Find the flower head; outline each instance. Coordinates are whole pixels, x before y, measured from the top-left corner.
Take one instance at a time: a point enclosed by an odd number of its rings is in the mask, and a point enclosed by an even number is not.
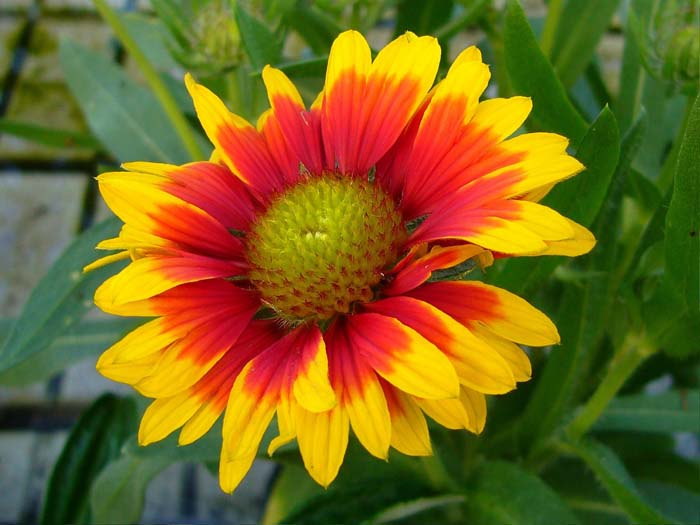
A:
[[[548,254],[577,255],[589,251],[595,242],[587,230],[537,202],[555,183],[579,172],[583,166],[566,153],[567,139],[551,133],[530,133],[508,139],[526,119],[532,105],[526,97],[478,101],[489,80],[489,71],[474,46],[460,54],[443,80],[433,86],[441,55],[437,40],[408,33],[387,45],[372,62],[368,44],[357,31],[341,33],[331,48],[324,90],[308,110],[295,87],[281,71],[267,66],[262,73],[271,106],[254,127],[228,110],[214,94],[188,76],[186,82],[202,126],[216,148],[212,161],[176,166],[148,163],[125,164],[127,172],[105,173],[98,178],[102,197],[125,224],[117,238],[105,240],[98,247],[121,251],[94,264],[130,257],[130,264],[99,287],[94,300],[106,313],[153,318],[108,349],[96,365],[104,376],[130,384],[153,401],[140,423],[139,442],[154,443],[180,428],[180,444],[195,442],[225,411],[219,480],[224,491],[232,491],[250,467],[265,431],[276,416],[279,435],[270,444],[269,453],[295,438],[309,474],[324,487],[333,481],[342,463],[350,428],[370,454],[385,459],[390,447],[408,455],[428,455],[431,449],[425,414],[446,427],[481,432],[486,418],[485,394],[505,394],[530,377],[530,362],[519,345],[542,346],[558,343],[558,332],[546,315],[507,291],[477,281],[430,281],[432,273],[472,260],[487,267],[495,257]]]

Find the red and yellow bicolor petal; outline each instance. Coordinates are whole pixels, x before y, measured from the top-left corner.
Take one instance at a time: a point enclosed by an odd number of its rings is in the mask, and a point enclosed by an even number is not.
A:
[[[496,334],[510,341],[531,346],[545,346],[560,343],[560,338],[556,328],[549,318],[520,297],[497,287],[474,281],[428,283],[406,294],[431,304],[455,319],[467,327],[483,325]]]
[[[364,174],[386,153],[400,135],[432,85],[440,61],[440,49],[436,39],[428,37],[417,37],[411,32],[401,36],[382,49],[372,63],[370,49],[363,36],[355,31],[347,31],[339,36],[331,47],[325,83],[322,119],[323,137],[333,154],[333,158],[326,158],[327,168],[350,174]]]
[[[392,386],[384,380],[380,380],[383,389],[390,415],[391,423],[391,439],[390,443],[393,448],[404,454],[412,456],[426,456],[431,455],[432,451],[427,423],[423,414],[414,399],[400,390]]]
[[[198,283],[182,286],[190,296],[185,298],[169,297],[167,293],[147,301],[149,315],[169,314],[146,323],[129,334],[106,351],[98,361],[97,368],[105,376],[137,386],[146,380],[146,385],[163,374],[177,373],[176,369],[192,367],[191,371],[187,370],[171,384],[163,386],[165,391],[175,388],[179,382],[187,381],[203,363],[211,359],[221,345],[230,347],[246,327],[259,305],[257,294],[238,288],[225,280],[218,283]],[[170,371],[163,361],[180,355],[183,362],[175,365]],[[151,397],[165,397],[166,393],[156,393]],[[138,308],[146,309],[142,303]]]
[[[346,324],[341,322],[333,325],[326,335],[328,341],[331,377],[331,381],[340,401],[341,408],[347,413],[352,429],[364,447],[373,455],[386,460],[391,437],[391,420],[385,397],[376,373],[364,355],[358,352],[348,334]]]
[[[300,170],[299,159],[286,140],[274,111],[270,108],[261,114],[257,122],[257,128],[263,137],[266,143],[279,172],[284,179],[285,183],[292,184],[299,180]]]
[[[109,207],[130,229],[135,244],[124,248],[137,248],[139,234],[144,234],[141,246],[150,247],[155,238],[163,240],[157,243],[156,248],[171,248],[214,257],[231,258],[242,255],[243,246],[240,240],[232,235],[223,224],[202,209],[170,193],[164,186],[165,180],[162,176],[142,173],[113,172],[103,174],[97,177],[101,194]]]
[[[135,260],[117,274],[111,277],[98,288],[95,295],[95,302],[99,308],[106,312],[119,314],[127,304],[150,298],[182,284],[211,279],[231,277],[243,273],[240,264],[229,260],[224,260],[183,253],[179,256],[150,256]]]
[[[555,211],[545,206],[527,201],[517,200],[498,200],[486,203],[472,203],[469,196],[462,198],[461,194],[456,196],[446,205],[427,218],[411,236],[410,243],[416,243],[452,239],[471,243],[489,250],[509,255],[519,255],[536,254],[547,250],[549,242],[573,239],[576,233],[568,220]],[[468,193],[467,189],[459,193]]]
[[[408,212],[408,216],[414,216],[417,210],[425,210],[425,201],[434,198],[435,190],[454,178],[445,176],[439,168],[442,159],[455,147],[472,118],[478,105],[479,98],[487,86],[490,76],[488,67],[479,61],[473,60],[465,60],[452,66],[445,79],[438,84],[422,118],[414,140],[406,175],[403,204]]]
[[[245,185],[224,166],[213,162],[195,162],[179,166],[147,162],[133,162],[122,164],[123,168],[135,173],[159,175],[163,178],[157,185],[169,193],[195,206],[209,214],[225,227],[240,230],[247,230],[256,213],[255,205]]]
[[[320,115],[318,111],[307,111],[298,90],[283,72],[277,69],[266,65],[262,72],[262,77],[266,87],[269,100],[277,122],[286,142],[297,158],[297,162],[302,164],[310,173],[321,174],[324,168],[322,155]]]
[[[428,280],[434,271],[450,268],[476,256],[482,268],[492,265],[493,259],[491,253],[478,246],[467,244],[447,247],[435,246],[431,248],[430,252],[417,258],[410,263],[401,267],[391,281],[382,291],[387,295],[400,295],[418,286]]]
[[[219,154],[221,159],[236,176],[249,187],[256,197],[264,199],[272,192],[282,189],[283,179],[277,170],[263,138],[253,126],[241,117],[229,111],[221,100],[207,88],[196,82],[188,73],[185,77],[185,84],[192,98],[200,122],[205,132]]]
[[[319,329],[314,325],[298,327],[279,340],[245,366],[233,385],[226,410],[223,429],[223,445],[221,458],[220,483],[224,491],[231,492],[247,471],[256,453],[262,437],[277,409],[282,391],[293,394],[295,403],[310,413],[330,411],[336,404],[335,395],[328,378],[324,341]],[[317,392],[317,396],[310,400],[309,392]]]
[[[500,354],[472,334],[470,330],[448,315],[429,303],[409,297],[392,297],[366,305],[367,310],[396,318],[404,325],[416,330],[421,336],[432,343],[446,355],[457,372],[460,383],[484,393],[501,394],[515,389],[515,380],[510,367]]]
[[[425,398],[438,399],[454,397],[458,395],[459,382],[454,368],[447,357],[432,343],[413,329],[403,324],[397,319],[374,313],[364,313],[346,317],[344,328],[349,345],[355,352],[360,354],[371,368],[388,382],[406,393]]]
[[[241,334],[236,342],[235,350],[228,351],[198,382],[186,390],[173,396],[157,398],[147,409],[140,424],[138,439],[141,446],[163,439],[182,426],[179,438],[179,444],[184,445],[194,442],[207,432],[225,409],[229,394],[237,377],[245,365],[283,336],[273,321],[252,321]]]

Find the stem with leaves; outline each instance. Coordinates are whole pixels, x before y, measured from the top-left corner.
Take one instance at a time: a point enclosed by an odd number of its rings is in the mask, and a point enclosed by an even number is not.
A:
[[[175,100],[158,73],[141,50],[118,15],[105,0],[93,0],[94,5],[102,17],[109,25],[126,50],[139,66],[146,81],[160,103],[187,151],[193,160],[201,160],[205,158],[197,142],[195,134],[178,106]]]

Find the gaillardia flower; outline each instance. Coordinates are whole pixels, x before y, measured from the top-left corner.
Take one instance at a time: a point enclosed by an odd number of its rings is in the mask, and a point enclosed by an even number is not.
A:
[[[447,428],[482,431],[486,415],[485,394],[504,394],[531,377],[530,362],[519,345],[542,346],[558,343],[558,331],[548,318],[525,301],[504,290],[474,281],[436,281],[431,274],[472,260],[486,267],[495,256],[576,255],[589,251],[595,242],[587,230],[537,202],[552,185],[581,171],[582,165],[566,153],[567,139],[551,133],[531,133],[509,138],[523,123],[532,106],[524,96],[478,102],[489,81],[489,71],[474,46],[460,53],[443,80],[433,86],[441,57],[437,39],[407,33],[387,45],[373,60],[366,40],[354,30],[338,36],[330,52],[324,89],[308,110],[286,74],[268,66],[262,71],[271,106],[254,127],[228,110],[214,94],[187,75],[186,82],[203,129],[216,148],[212,160],[178,166],[141,162],[123,165],[127,171],[98,176],[102,197],[124,224],[118,237],[100,242],[98,248],[121,251],[90,266],[127,258],[131,263],[96,290],[95,301],[100,308],[115,315],[153,317],[107,350],[96,364],[103,376],[129,384],[152,401],[138,429],[143,446],[164,438],[179,428],[181,445],[198,440],[225,411],[219,480],[223,491],[232,492],[252,465],[265,431],[276,416],[279,435],[270,443],[269,453],[295,438],[309,474],[324,487],[333,481],[344,458],[350,428],[371,455],[386,459],[390,446],[407,455],[429,455],[431,448],[425,414]]]

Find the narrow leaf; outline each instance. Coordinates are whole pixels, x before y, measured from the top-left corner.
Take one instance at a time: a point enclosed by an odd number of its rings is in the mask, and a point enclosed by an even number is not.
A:
[[[563,134],[577,143],[586,135],[586,123],[568,99],[566,92],[556,75],[552,66],[542,52],[520,4],[515,0],[509,0],[506,7],[504,37],[506,66],[514,89],[518,94],[533,97],[533,109],[529,120],[535,127]]]
[[[465,511],[463,522],[475,525],[494,525],[499,524],[526,525],[576,524],[580,522],[559,496],[538,477],[511,463],[500,461],[490,461],[482,464],[475,472],[465,491],[466,498]]]
[[[96,150],[101,147],[100,143],[91,136],[87,134],[79,132],[50,128],[29,123],[21,122],[2,118],[0,121],[0,134],[5,133],[11,135],[33,142],[47,146],[57,148],[64,148],[81,147]]]
[[[397,10],[395,30],[395,36],[401,35],[406,31],[412,31],[419,35],[432,34],[435,29],[448,21],[454,7],[454,2],[451,0],[435,0],[428,2],[416,2],[413,0],[400,0],[397,6]]]
[[[118,456],[123,441],[133,430],[136,424],[136,410],[133,401],[110,394],[105,394],[92,404],[74,426],[50,476],[41,514],[41,525],[61,525],[65,523],[89,523],[89,490],[92,483],[104,466]]]
[[[593,440],[588,439],[569,444],[565,446],[580,457],[594,473],[598,479],[612,497],[635,523],[675,523],[667,517],[662,515],[644,501],[624,465],[611,449],[604,445]]]
[[[59,49],[59,60],[67,83],[76,101],[80,107],[92,131],[108,151],[121,161],[145,160],[178,163],[183,163],[189,160],[171,123],[153,94],[133,82],[120,67],[108,60],[103,56],[69,40],[63,40]]]
[[[700,315],[700,95],[694,101],[679,152],[674,182],[674,188],[666,219],[666,237],[665,244],[666,258],[665,281],[676,290],[685,303],[691,314]]]
[[[619,0],[589,0],[583,3],[575,2],[568,2],[563,11],[558,28],[553,53],[553,65],[563,85],[570,87],[588,65],[599,41],[608,26],[613,15],[617,9]]]
[[[83,359],[98,354],[110,346],[124,334],[137,326],[143,320],[128,318],[111,318],[113,319],[85,320],[70,328],[50,342],[49,346],[25,359],[18,364],[0,373],[0,384],[7,386],[22,386],[41,381],[47,380],[50,376]]]
[[[241,36],[242,43],[254,68],[260,70],[264,66],[268,64],[276,64],[279,62],[282,50],[282,42],[266,25],[250,14],[242,7],[240,3],[236,3],[235,8],[235,16]]]
[[[172,463],[165,458],[145,458],[128,455],[110,463],[99,475],[93,485],[90,495],[90,505],[93,522],[108,525],[119,525],[127,523],[138,523],[142,514],[147,486],[155,476]]]
[[[117,270],[114,265],[98,269],[86,274],[82,273],[82,268],[100,256],[94,247],[100,240],[115,236],[121,224],[115,217],[92,227],[77,238],[53,265],[32,292],[4,345],[0,350],[0,373],[21,363],[46,348],[58,337],[68,332],[93,305],[92,298],[98,285]]]
[[[700,433],[700,391],[696,390],[664,392],[658,395],[636,395],[617,398],[612,401],[595,426],[595,430],[626,430],[630,431],[667,433],[678,432],[691,432]]]

